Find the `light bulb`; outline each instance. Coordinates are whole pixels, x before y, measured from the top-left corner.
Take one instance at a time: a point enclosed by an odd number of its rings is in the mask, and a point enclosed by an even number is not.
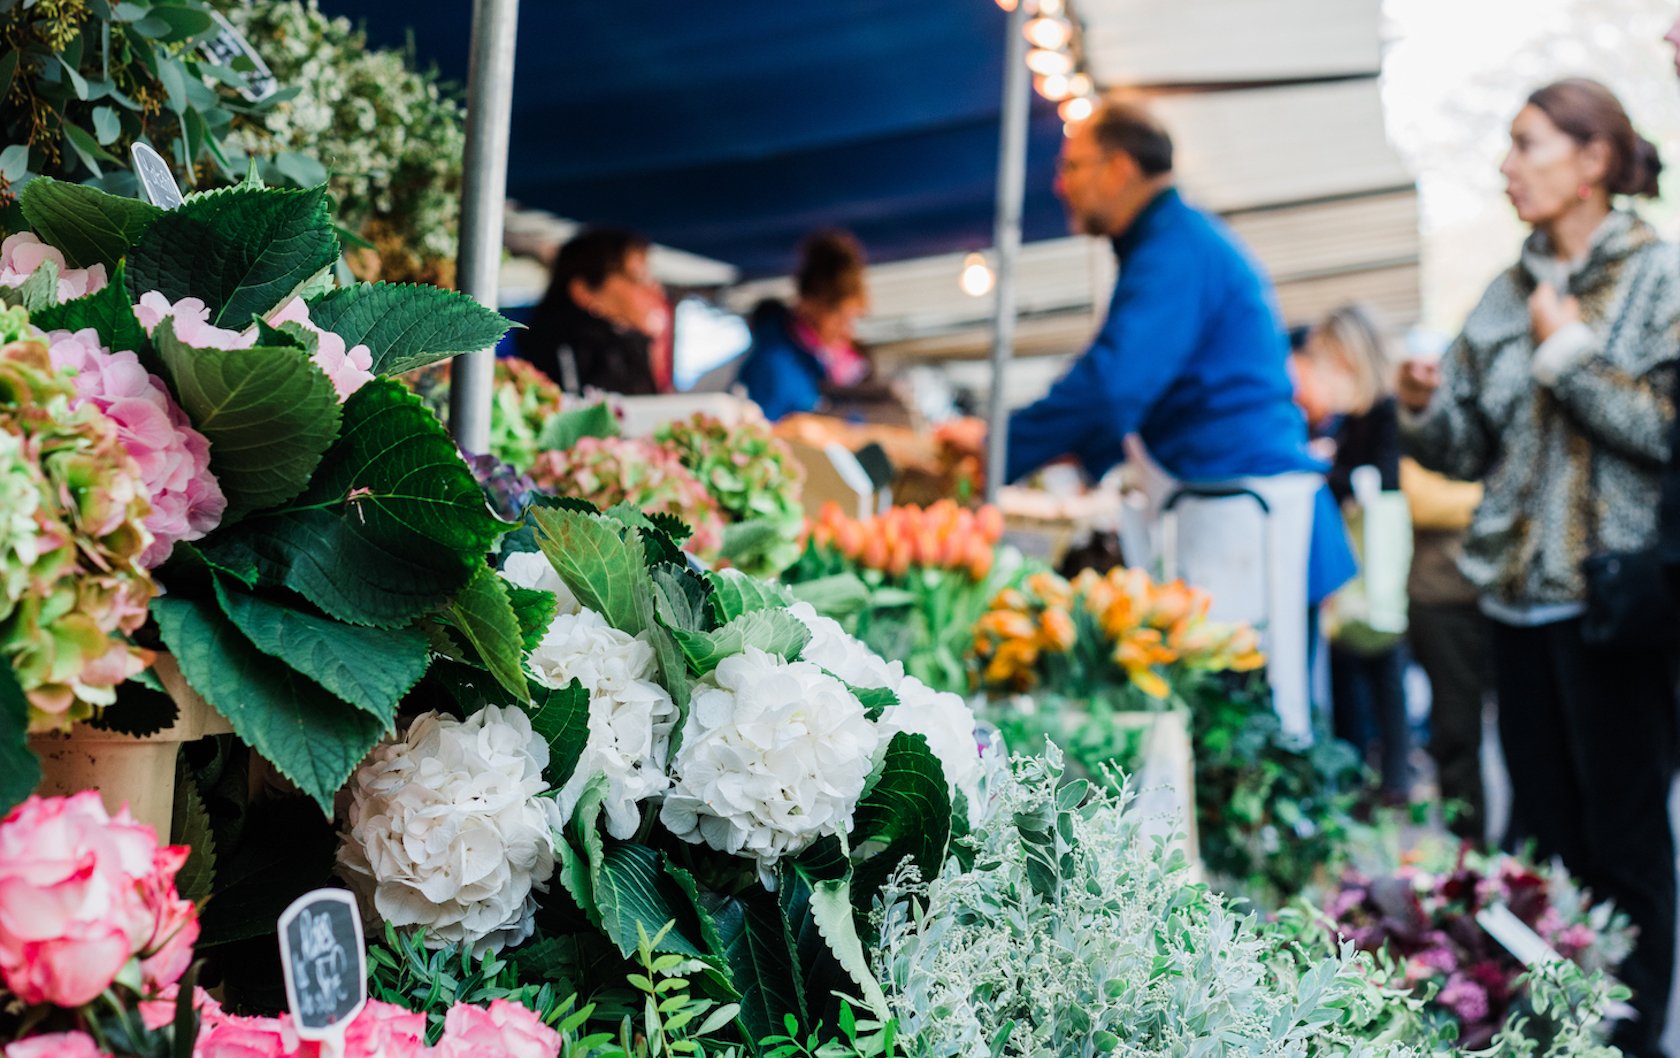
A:
[[[996,0],[999,7],[1006,12],[1013,12],[1018,5],[1018,0]]]
[[[1053,75],[1045,77],[1035,77],[1034,82],[1036,90],[1046,99],[1053,102],[1057,102],[1067,98],[1070,94],[1070,86],[1069,79],[1061,75]]]
[[[1029,20],[1022,29],[1028,42],[1036,47],[1055,50],[1063,47],[1072,39],[1072,27],[1063,19],[1041,16]]]
[[[1040,0],[1037,6],[1040,15],[1054,17],[1063,14],[1065,7],[1063,0]]]
[[[1065,52],[1034,48],[1027,53],[1025,61],[1028,68],[1035,73],[1046,77],[1056,75],[1067,76],[1073,69],[1073,58]]]
[[[981,253],[971,252],[964,259],[959,278],[959,286],[964,293],[972,297],[982,297],[992,290],[995,278],[992,270]]]
[[[1063,121],[1071,124],[1086,120],[1094,113],[1094,103],[1089,97],[1081,96],[1075,96],[1062,102],[1058,108],[1058,112]]]
[[[1082,72],[1073,73],[1068,79],[1069,94],[1075,96],[1088,96],[1094,93],[1094,84],[1089,74]]]

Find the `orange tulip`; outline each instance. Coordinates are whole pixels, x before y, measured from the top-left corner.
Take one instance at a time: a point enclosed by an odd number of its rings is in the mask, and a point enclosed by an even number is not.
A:
[[[1045,645],[1059,651],[1065,652],[1072,649],[1077,639],[1077,629],[1071,617],[1064,609],[1046,609],[1040,616],[1040,628]]]
[[[976,516],[976,526],[983,537],[991,543],[995,544],[1000,540],[1004,529],[1004,518],[1000,509],[991,505],[987,505],[980,508]]]
[[[887,568],[889,560],[889,545],[885,536],[881,534],[871,534],[861,551],[861,560],[864,566],[872,569],[883,570]]]
[[[909,537],[904,537],[890,547],[890,555],[886,569],[893,577],[902,577],[906,575],[913,562],[915,554],[915,546]]]
[[[968,572],[973,580],[978,581],[983,580],[990,572],[995,561],[994,545],[983,538],[971,536],[968,548],[967,561]]]

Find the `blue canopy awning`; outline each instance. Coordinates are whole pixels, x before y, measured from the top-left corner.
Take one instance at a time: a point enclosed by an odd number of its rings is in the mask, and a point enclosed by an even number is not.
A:
[[[991,0],[831,0],[810,3],[738,4],[629,0],[598,4],[567,0],[524,0],[520,11],[508,191],[519,203],[583,221],[631,226],[662,243],[730,262],[752,276],[789,271],[798,239],[817,226],[842,226],[856,232],[874,261],[894,260],[991,245],[1006,16]],[[447,79],[465,84],[472,5],[464,0],[431,4],[392,0],[322,0],[322,9],[363,23],[373,43],[401,47],[411,33],[421,65],[435,64]],[[1061,235],[1066,223],[1050,188],[1062,129],[1053,107],[1034,97],[1023,231],[1027,240]]]

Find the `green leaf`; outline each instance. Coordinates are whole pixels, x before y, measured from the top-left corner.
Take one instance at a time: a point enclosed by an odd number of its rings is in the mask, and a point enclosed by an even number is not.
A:
[[[769,560],[769,556],[778,549],[786,547],[790,551],[794,550],[788,536],[778,523],[762,518],[753,518],[747,520],[725,524],[718,553],[720,559],[739,569],[761,569]]]
[[[487,565],[480,565],[466,585],[451,601],[446,612],[450,620],[466,637],[497,681],[520,701],[529,699],[529,691],[522,665],[522,630],[508,595],[508,583]]]
[[[811,916],[831,951],[877,1019],[884,1023],[890,1016],[885,996],[869,965],[856,929],[849,883],[844,879],[818,881],[812,884],[809,908]]]
[[[140,737],[150,735],[169,727],[175,722],[179,714],[178,706],[171,696],[159,689],[148,687],[141,681],[141,677],[152,676],[151,670],[147,670],[138,676],[117,685],[115,703],[101,710],[89,725],[102,730]]]
[[[200,298],[210,309],[210,323],[237,331],[284,303],[317,274],[331,267],[339,255],[339,244],[333,230],[324,187],[303,190],[239,187],[197,195],[155,221],[130,253],[128,278],[131,295],[158,289],[172,302],[188,296]]]
[[[635,636],[646,630],[637,596],[651,593],[651,581],[646,568],[641,537],[635,529],[623,529],[613,520],[601,515],[567,509],[532,508],[529,515],[536,525],[538,546],[582,605],[599,613],[614,627]]]
[[[550,761],[543,775],[552,788],[558,789],[568,782],[587,745],[590,696],[578,680],[574,679],[564,688],[551,688],[533,681],[531,702],[528,711],[533,730],[549,744]]]
[[[790,595],[797,601],[807,602],[822,615],[838,618],[857,613],[870,604],[871,595],[868,587],[857,575],[847,572],[796,583],[789,586]]]
[[[165,212],[149,203],[109,194],[92,187],[41,177],[30,181],[19,195],[19,205],[30,228],[44,242],[60,250],[71,267],[82,268],[100,264],[110,270]]]
[[[62,125],[65,136],[75,153],[87,168],[97,176],[103,176],[102,162],[108,165],[120,165],[120,160],[99,145],[95,137],[75,123],[65,120]]]
[[[544,637],[557,612],[558,600],[552,592],[515,586],[503,580],[518,624],[522,648],[527,652],[536,648]]]
[[[207,32],[214,27],[215,23],[208,11],[197,7],[172,4],[156,4],[150,10],[146,20],[157,19],[162,25],[162,31],[150,35],[164,43],[176,43],[189,40]]]
[[[618,421],[605,401],[581,408],[575,408],[554,413],[544,422],[537,441],[538,450],[568,450],[585,437],[603,438],[620,436]]]
[[[295,606],[233,587],[216,577],[215,590],[222,612],[257,649],[299,671],[346,702],[375,717],[390,718],[400,701],[424,674],[430,659],[425,637],[415,628],[387,630],[349,625]]]
[[[176,657],[185,680],[230,722],[236,733],[331,816],[333,796],[391,725],[391,717],[378,718],[349,706],[280,661],[259,652],[209,602],[171,595],[154,599],[151,608],[163,640]]]
[[[786,609],[765,609],[742,614],[714,631],[701,634],[674,629],[671,633],[694,671],[703,675],[712,671],[723,659],[743,652],[748,645],[794,661],[810,640],[809,629],[794,615]]]
[[[340,288],[310,302],[311,323],[344,337],[347,348],[365,344],[372,353],[374,374],[386,376],[404,373],[461,353],[493,349],[512,323],[465,294],[427,285],[380,283]]]
[[[922,735],[899,731],[890,741],[874,782],[861,798],[849,836],[855,863],[853,883],[858,906],[867,908],[882,884],[905,857],[913,858],[923,878],[938,877],[949,844],[952,810],[943,770]]]
[[[109,106],[95,107],[92,114],[95,135],[99,145],[109,147],[121,133],[121,123],[115,110]]]
[[[0,666],[0,813],[6,812],[29,796],[41,779],[40,765],[27,743],[28,715],[28,701],[9,662]]]
[[[356,624],[395,628],[436,607],[466,585],[506,526],[488,509],[483,493],[444,429],[417,396],[395,381],[376,379],[362,386],[343,406],[343,428],[304,492],[288,507],[248,520],[204,549],[217,561],[235,570],[260,573],[266,582],[294,589],[334,618]]]
[[[94,293],[32,312],[31,321],[44,330],[67,330],[72,332],[91,327],[98,333],[101,343],[114,352],[126,350],[137,352],[149,371],[163,375],[162,363],[147,343],[147,335],[135,315],[124,284],[124,263],[120,261],[115,265],[110,281]]]
[[[748,613],[787,606],[791,600],[786,590],[779,586],[743,574],[732,572],[708,572],[705,577],[712,587],[712,605],[718,624],[725,624]]]
[[[896,694],[888,688],[875,688],[859,687],[846,683],[847,688],[865,709],[870,720],[878,720],[886,709],[900,704]]]
[[[229,501],[229,520],[250,511],[273,507],[298,495],[310,480],[338,432],[340,410],[332,383],[301,350],[279,346],[228,350],[191,348],[175,337],[172,318],[155,327],[152,338],[175,396],[195,426],[211,443],[211,467]]]
[[[177,779],[170,836],[170,843],[188,845],[189,856],[175,878],[178,891],[186,899],[202,903],[211,893],[214,882],[216,855],[215,842],[208,815],[197,785],[188,769],[182,769]]]
[[[795,960],[793,939],[776,895],[753,885],[735,896],[724,898],[710,911],[741,1006],[741,1019],[750,1039],[762,1039],[783,1030],[784,1017],[792,1013],[802,1024],[809,1023]]]
[[[587,782],[574,809],[566,831],[556,843],[557,874],[563,887],[594,924],[600,923],[594,890],[593,871],[604,855],[604,846],[598,823],[608,782],[604,775],[598,775]]]
[[[713,627],[712,613],[708,604],[711,588],[706,580],[688,568],[663,565],[654,569],[652,574],[657,602],[657,612],[668,628],[694,632],[707,632]]]
[[[700,958],[708,954],[687,933],[699,932],[686,907],[686,897],[662,871],[661,854],[647,846],[626,842],[607,842],[594,873],[594,891],[601,927],[627,958],[635,954],[638,944],[638,925],[651,937],[669,922],[676,922],[679,926],[668,931],[654,950]]]
[[[33,314],[55,303],[58,297],[59,268],[52,260],[41,262],[24,283],[13,291],[8,291],[14,301]]]

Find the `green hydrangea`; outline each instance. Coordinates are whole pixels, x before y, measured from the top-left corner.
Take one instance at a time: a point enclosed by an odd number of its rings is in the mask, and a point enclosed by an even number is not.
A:
[[[490,454],[522,472],[531,467],[539,451],[539,438],[549,418],[563,410],[567,400],[564,393],[547,375],[527,361],[514,357],[501,357],[495,362],[490,425]],[[450,362],[445,362],[404,377],[404,381],[420,396],[441,420],[447,423],[450,391]]]
[[[655,438],[676,452],[681,461],[707,489],[728,522],[737,524],[760,523],[773,530],[770,545],[758,548],[749,556],[732,556],[744,571],[757,576],[776,576],[798,559],[804,516],[801,500],[804,472],[786,444],[774,435],[763,420],[749,419],[731,426],[703,412],[689,419],[668,423],[658,430]]]
[[[585,437],[570,449],[541,452],[529,473],[536,486],[553,494],[584,499],[603,509],[624,503],[648,513],[663,513],[677,517],[693,531],[685,547],[707,561],[715,557],[722,541],[722,525],[715,502],[670,449],[648,438]]]
[[[143,622],[154,584],[138,561],[152,538],[143,525],[149,508],[138,468],[120,442],[116,426],[90,403],[72,410],[73,389],[68,379],[52,371],[45,344],[24,338],[0,346],[0,649],[30,700],[29,730],[63,729],[115,700],[115,686],[144,667],[146,656],[125,638]],[[15,335],[23,325],[11,312],[0,316],[0,333]]]

